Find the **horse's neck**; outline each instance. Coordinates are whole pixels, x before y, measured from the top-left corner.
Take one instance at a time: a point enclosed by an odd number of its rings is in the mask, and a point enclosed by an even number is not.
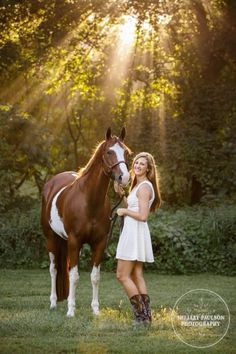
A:
[[[88,199],[95,202],[99,202],[99,201],[103,202],[106,197],[108,188],[109,186],[109,177],[104,174],[101,164],[97,163],[93,163],[95,164],[90,168],[90,171],[83,177],[87,180],[84,181],[84,189],[85,187],[87,193]]]

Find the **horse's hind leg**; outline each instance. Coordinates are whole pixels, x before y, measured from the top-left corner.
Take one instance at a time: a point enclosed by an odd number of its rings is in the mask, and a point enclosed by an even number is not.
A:
[[[57,303],[56,281],[57,274],[57,270],[55,260],[55,237],[52,231],[50,229],[45,233],[47,234],[46,245],[47,249],[49,253],[50,264],[49,269],[50,274],[51,278],[51,284],[50,303],[50,307],[51,309],[56,307]]]
[[[68,302],[68,307],[67,316],[69,317],[73,317],[75,313],[75,296],[76,286],[78,282],[79,278],[78,267],[78,258],[80,249],[78,246],[76,238],[72,235],[70,235],[68,239],[68,250],[70,266],[69,275],[69,295],[67,300]]]
[[[51,282],[51,286],[50,303],[50,307],[51,309],[56,307],[57,303],[56,285],[56,282],[57,270],[55,266],[55,257],[53,253],[51,252],[49,252],[50,264],[50,268]]]

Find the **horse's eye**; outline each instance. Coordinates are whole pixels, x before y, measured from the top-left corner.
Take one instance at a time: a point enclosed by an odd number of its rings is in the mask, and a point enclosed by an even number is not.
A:
[[[111,149],[110,151],[109,149],[107,152],[107,155],[111,155],[112,153]]]

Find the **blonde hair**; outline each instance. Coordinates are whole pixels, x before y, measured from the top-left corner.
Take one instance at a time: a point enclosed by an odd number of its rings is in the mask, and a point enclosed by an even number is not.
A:
[[[130,190],[132,190],[135,186],[137,184],[137,180],[135,175],[133,171],[134,163],[140,158],[145,158],[147,162],[147,171],[146,175],[149,181],[152,183],[155,194],[155,198],[152,204],[150,209],[151,211],[155,211],[155,209],[160,207],[161,201],[161,197],[160,193],[158,175],[156,166],[154,158],[150,153],[145,152],[141,152],[135,156],[132,163],[131,178],[131,185]]]

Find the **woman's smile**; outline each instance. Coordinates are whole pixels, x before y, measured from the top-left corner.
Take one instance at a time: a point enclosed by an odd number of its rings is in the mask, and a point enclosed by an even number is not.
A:
[[[140,158],[136,160],[133,167],[134,171],[134,173],[139,175],[146,174],[147,168],[147,162],[145,158]]]

